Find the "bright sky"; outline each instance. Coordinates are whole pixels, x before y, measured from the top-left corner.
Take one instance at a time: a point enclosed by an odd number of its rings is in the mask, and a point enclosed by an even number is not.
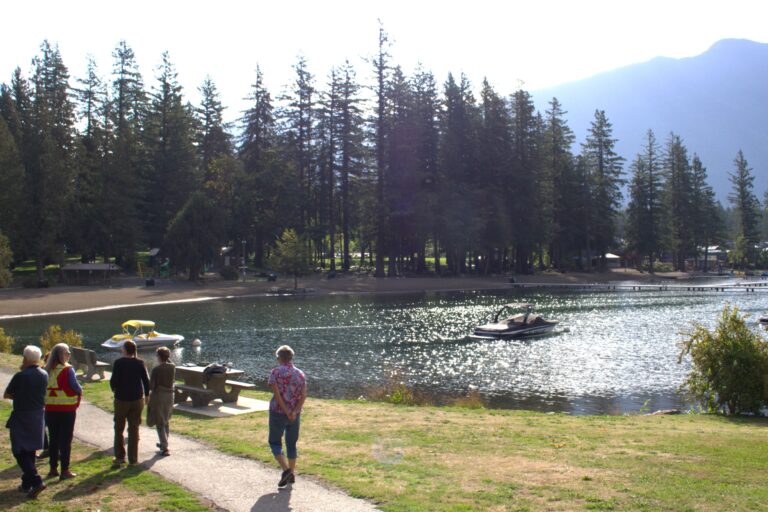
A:
[[[197,87],[208,73],[214,79],[228,108],[227,118],[232,119],[247,105],[242,100],[254,78],[256,64],[260,65],[274,97],[294,78],[291,66],[300,52],[308,59],[311,70],[324,83],[329,68],[348,59],[357,66],[359,79],[370,79],[369,67],[361,59],[375,52],[379,17],[394,43],[391,54],[408,72],[420,61],[443,82],[448,72],[466,72],[475,85],[486,75],[500,93],[512,93],[522,80],[528,90],[555,85],[658,56],[681,57],[697,55],[722,38],[743,38],[768,43],[768,4],[760,0],[569,0],[491,1],[364,0],[218,1],[133,0],[129,2],[70,0],[37,0],[31,8],[29,2],[7,2],[2,6],[3,28],[0,35],[0,81],[8,81],[17,64],[28,75],[31,60],[44,38],[58,44],[73,77],[83,75],[87,54],[94,55],[104,76],[112,70],[111,52],[121,38],[134,48],[146,84],[152,86],[162,51],[169,50],[189,99],[198,101]]]

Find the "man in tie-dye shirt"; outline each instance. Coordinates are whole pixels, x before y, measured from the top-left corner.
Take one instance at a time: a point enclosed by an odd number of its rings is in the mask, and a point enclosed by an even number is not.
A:
[[[284,488],[289,483],[295,482],[294,472],[296,467],[297,451],[296,445],[299,437],[300,421],[300,415],[307,393],[306,379],[304,373],[293,365],[294,350],[289,346],[283,345],[277,349],[276,354],[278,366],[272,369],[268,383],[273,392],[273,397],[270,402],[269,421],[269,444],[273,454],[283,470],[278,488]],[[283,453],[282,440],[285,435],[287,459]]]

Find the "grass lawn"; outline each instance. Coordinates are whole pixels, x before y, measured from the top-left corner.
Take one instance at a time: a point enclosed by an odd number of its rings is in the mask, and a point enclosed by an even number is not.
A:
[[[764,470],[768,463],[768,421],[763,419],[734,419],[705,415],[657,416],[573,416],[520,411],[398,406],[381,403],[309,399],[303,416],[299,468],[358,496],[373,500],[386,511],[543,510],[662,510],[666,511],[763,509],[768,499]],[[177,413],[172,420],[172,430],[207,442],[227,452],[274,464],[266,443],[266,415],[257,414],[215,419]],[[86,384],[86,398],[106,409],[111,409],[111,394],[106,383]],[[264,399],[266,394],[255,392],[245,394]],[[1,361],[17,361],[6,356]]]
[[[79,475],[75,479],[63,482],[53,479],[46,481],[47,489],[35,500],[28,500],[25,495],[17,491],[21,473],[11,453],[8,431],[4,428],[0,436],[0,505],[3,510],[26,511],[61,511],[90,510],[113,511],[139,510],[146,511],[209,511],[213,506],[177,485],[169,482],[139,467],[112,469],[110,456],[89,446],[74,442],[72,457],[72,469]],[[4,426],[12,408],[7,400],[0,403],[0,420]],[[42,477],[47,474],[48,469],[47,460],[37,465]]]

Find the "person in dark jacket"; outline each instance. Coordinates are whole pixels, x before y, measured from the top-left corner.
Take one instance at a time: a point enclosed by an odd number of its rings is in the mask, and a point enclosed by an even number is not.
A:
[[[45,371],[39,367],[42,351],[36,346],[26,346],[23,352],[23,362],[20,371],[13,376],[4,393],[4,399],[13,399],[13,410],[6,426],[10,431],[11,450],[22,471],[22,480],[19,490],[26,493],[29,498],[35,498],[46,488],[35,466],[35,452],[43,448],[44,426],[44,413],[45,397],[48,384],[48,377]]]
[[[123,356],[114,362],[110,385],[114,395],[114,452],[115,456],[114,465],[118,466],[124,464],[126,455],[124,440],[124,432],[127,420],[128,428],[128,464],[135,465],[138,461],[139,428],[142,420],[141,416],[145,400],[149,393],[149,378],[144,361],[136,357],[137,346],[133,341],[129,340],[124,343],[122,350]]]

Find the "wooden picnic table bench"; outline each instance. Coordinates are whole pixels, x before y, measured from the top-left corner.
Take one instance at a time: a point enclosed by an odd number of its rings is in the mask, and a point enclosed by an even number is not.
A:
[[[91,380],[95,374],[102,380],[106,379],[104,371],[112,366],[109,363],[98,361],[96,354],[93,350],[85,349],[77,347],[70,347],[71,357],[70,363],[75,367],[75,370],[82,370],[83,374],[82,378],[86,380]]]
[[[195,407],[205,407],[213,400],[218,399],[225,403],[236,403],[242,390],[255,389],[255,384],[233,380],[229,380],[228,377],[237,377],[244,374],[243,370],[228,369],[226,373],[215,373],[206,376],[204,372],[205,367],[199,366],[177,366],[176,371],[177,377],[183,380],[183,384],[176,385],[175,403],[182,403],[191,398]]]
[[[182,403],[186,402],[188,398],[192,400],[193,407],[206,407],[213,399],[213,392],[207,389],[198,387],[181,384],[178,384],[174,386],[175,391],[175,395],[174,399],[176,403]]]

